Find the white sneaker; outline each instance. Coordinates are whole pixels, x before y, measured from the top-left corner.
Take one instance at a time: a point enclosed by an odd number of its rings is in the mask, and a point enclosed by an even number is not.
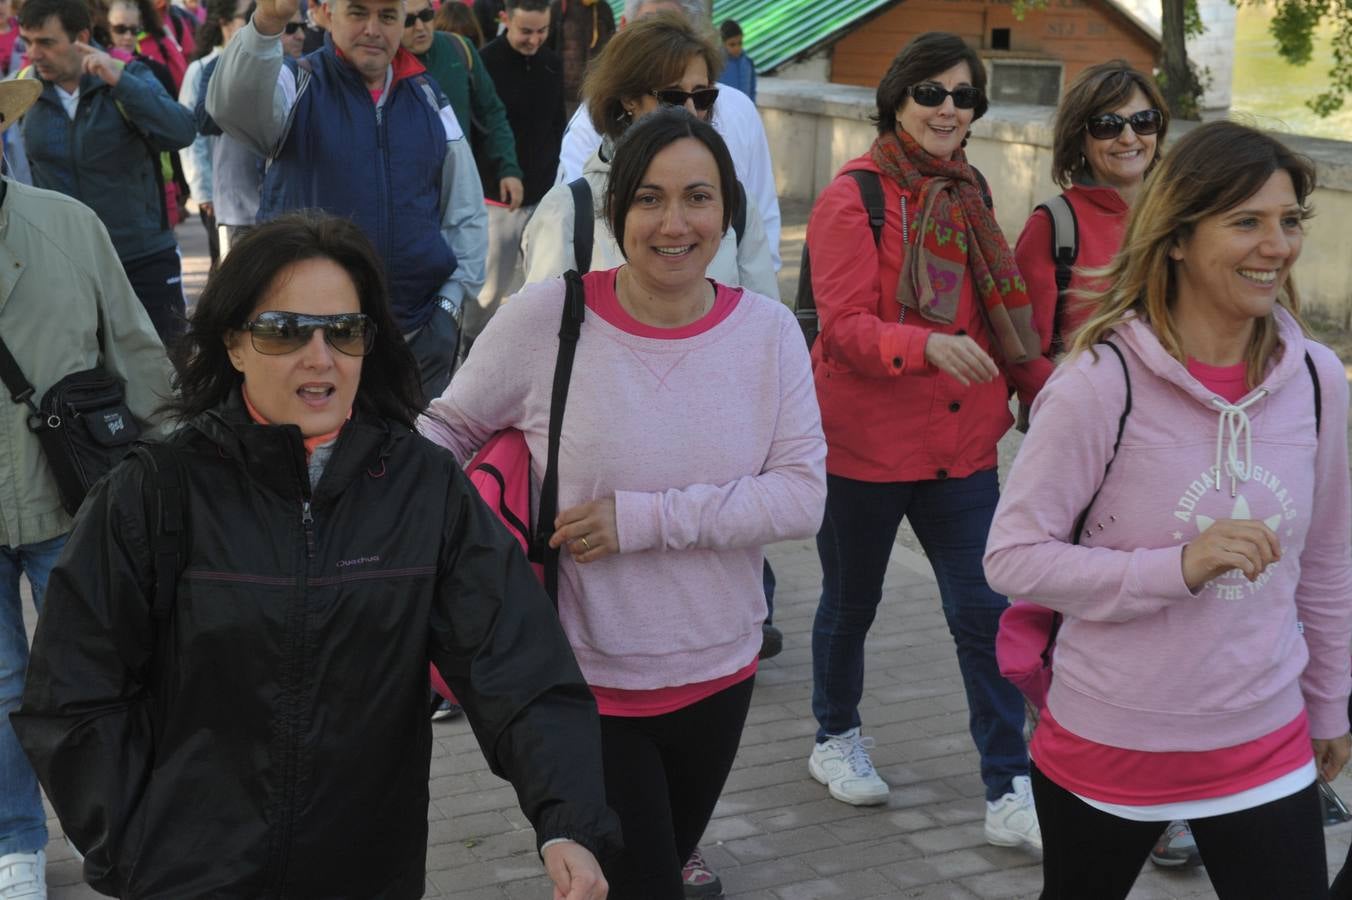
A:
[[[1029,776],[1015,776],[1013,780],[1013,791],[994,802],[988,801],[984,828],[986,841],[992,845],[1010,847],[1026,845],[1038,850],[1042,850],[1042,841],[1031,789],[1031,782]]]
[[[0,856],[0,900],[46,900],[47,896],[45,873],[45,851],[40,850],[35,853],[17,853]]]
[[[809,771],[813,778],[828,787],[830,795],[836,799],[851,805],[876,805],[886,803],[890,788],[875,770],[867,751],[874,746],[873,739],[862,737],[857,727],[841,735],[830,736],[823,742],[816,744],[809,759]]]

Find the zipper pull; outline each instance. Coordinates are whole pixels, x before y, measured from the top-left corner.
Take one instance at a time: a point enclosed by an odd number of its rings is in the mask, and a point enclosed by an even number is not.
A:
[[[314,520],[312,512],[311,501],[307,499],[302,501],[302,523],[304,528],[307,558],[314,559],[316,549],[314,531]]]

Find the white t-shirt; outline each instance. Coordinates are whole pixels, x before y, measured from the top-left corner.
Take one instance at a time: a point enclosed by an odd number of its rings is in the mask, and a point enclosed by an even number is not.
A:
[[[779,250],[781,219],[768,141],[756,106],[742,91],[724,84],[718,84],[719,95],[714,107],[711,123],[726,141],[738,178],[759,211],[769,247],[774,271],[778,273],[782,264]],[[593,126],[584,100],[568,124],[563,138],[556,184],[570,182],[582,175],[585,165],[601,144],[601,138]]]
[[[80,96],[78,85],[74,92],[68,93],[58,85],[53,85],[56,91],[58,97],[66,113],[71,120],[74,120]]]

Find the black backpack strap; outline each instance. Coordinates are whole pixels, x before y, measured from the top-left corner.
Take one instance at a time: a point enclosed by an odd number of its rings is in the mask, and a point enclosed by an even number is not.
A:
[[[573,198],[574,214],[573,242],[576,271],[580,273],[590,272],[594,239],[594,213],[591,189],[585,177],[580,176],[568,184]]]
[[[1078,223],[1073,207],[1063,193],[1039,205],[1037,209],[1045,210],[1053,223],[1051,253],[1055,268],[1055,281],[1057,288],[1057,299],[1053,322],[1053,334],[1051,344],[1051,351],[1054,357],[1064,349],[1064,336],[1061,330],[1066,300],[1073,274],[1073,268],[1078,256]]]
[[[146,523],[153,526],[151,537],[154,560],[155,587],[152,608],[152,619],[164,623],[170,616],[175,604],[178,578],[187,563],[188,537],[183,480],[177,456],[168,445],[160,443],[138,443],[132,451],[148,471],[143,487],[146,509],[151,511],[152,519]]]
[[[546,470],[540,491],[537,523],[529,556],[532,561],[543,564],[546,590],[556,607],[558,603],[558,572],[560,549],[549,548],[548,541],[555,530],[554,521],[558,512],[558,459],[563,421],[576,349],[582,323],[585,317],[586,299],[584,285],[578,272],[569,270],[564,276],[566,287],[559,334],[559,346],[552,387]]]
[[[885,219],[885,199],[880,175],[874,171],[856,169],[845,173],[857,183],[869,221],[874,241],[875,247],[880,245],[882,229]]]
[[[974,164],[971,168],[977,180],[982,196],[983,202],[987,210],[993,210],[993,198],[988,181],[984,175]]]
[[[8,347],[0,335],[0,377],[15,403],[26,405],[33,417],[40,414],[33,400],[35,389],[23,373]]]
[[[735,205],[731,224],[734,231],[736,244],[739,248],[746,228],[748,212],[747,207],[747,195],[743,184],[737,179],[736,186],[736,192]]]
[[[1125,402],[1119,418],[1116,435],[1110,456],[1105,467],[1104,477],[1088,503],[1076,520],[1072,537],[1072,544],[1079,544],[1081,539],[1085,534],[1085,526],[1090,510],[1097,499],[1121,444],[1126,422],[1132,408],[1132,388],[1130,375],[1123,354],[1113,341],[1105,340],[1101,344],[1110,349],[1117,358],[1121,366],[1125,383]]]
[[[1307,351],[1304,355],[1304,360],[1312,383],[1314,395],[1314,410],[1316,430],[1316,438],[1320,433],[1322,414],[1322,390],[1313,359]]]

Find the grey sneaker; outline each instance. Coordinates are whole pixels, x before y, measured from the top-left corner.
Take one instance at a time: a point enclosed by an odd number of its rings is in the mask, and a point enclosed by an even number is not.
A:
[[[1158,866],[1168,868],[1191,868],[1203,865],[1201,856],[1187,821],[1176,820],[1169,823],[1152,850],[1150,856],[1151,862]]]
[[[826,740],[815,745],[809,760],[809,771],[813,778],[828,787],[830,795],[836,799],[851,805],[876,805],[886,803],[890,789],[873,767],[868,751],[873,745],[873,739],[861,736],[859,727],[840,735],[828,736]]]

